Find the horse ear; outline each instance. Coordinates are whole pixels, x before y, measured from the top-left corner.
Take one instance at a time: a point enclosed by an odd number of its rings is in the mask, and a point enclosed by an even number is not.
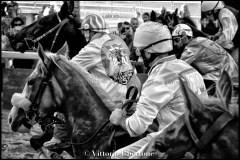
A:
[[[61,10],[60,11],[62,15],[66,16],[72,14],[72,13],[74,9],[74,1],[63,1],[63,5],[61,6]]]
[[[47,56],[44,50],[43,49],[42,45],[39,43],[38,48],[38,54],[43,63],[46,65],[48,64],[50,60]]]
[[[198,114],[201,113],[202,109],[204,108],[204,104],[202,104],[202,102],[200,100],[187,85],[186,82],[183,82],[185,81],[181,79],[183,78],[179,78],[180,85],[182,89],[183,96],[185,101],[186,107],[190,112],[192,114],[196,114],[194,113]]]
[[[69,55],[69,50],[67,42],[65,42],[63,46],[58,50],[56,54],[58,55],[62,55],[67,56]]]
[[[67,1],[68,5],[68,10],[69,14],[72,14],[74,10],[74,1]]]
[[[222,101],[226,108],[227,110],[228,108],[228,104],[230,103],[232,92],[232,83],[230,77],[226,71],[224,70],[222,73],[222,74],[219,80],[216,85],[216,93],[217,97],[219,97],[221,101]]]
[[[178,8],[176,8],[174,12],[174,15],[177,16],[178,12]]]
[[[157,13],[153,10],[152,9],[150,16],[150,20],[152,21],[156,21],[156,16],[157,18],[156,14]]]

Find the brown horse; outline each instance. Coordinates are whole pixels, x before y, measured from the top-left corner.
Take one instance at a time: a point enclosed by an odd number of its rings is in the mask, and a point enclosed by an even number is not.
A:
[[[51,121],[46,126],[56,123],[63,123],[60,119],[53,117],[54,112],[60,112],[64,114],[67,120],[67,123],[73,128],[71,141],[71,147],[73,148],[72,155],[78,158],[94,158],[98,157],[101,158],[108,157],[113,150],[124,146],[140,138],[130,138],[127,132],[123,131],[120,127],[113,127],[108,121],[111,112],[108,108],[114,107],[115,104],[111,101],[111,98],[106,96],[106,92],[99,88],[96,81],[92,78],[90,74],[77,64],[70,62],[64,57],[60,55],[52,54],[49,55],[45,54],[40,44],[39,46],[39,54],[40,60],[34,71],[32,73],[27,79],[24,92],[24,98],[20,99],[16,105],[16,102],[9,114],[9,123],[12,130],[17,132],[30,127],[34,123],[44,122],[47,118]],[[31,105],[24,105],[26,102],[31,103]],[[105,152],[106,154],[102,155],[98,152]],[[115,128],[115,132],[111,132]]]
[[[146,158],[162,158],[175,159],[184,158],[191,159],[189,158],[210,159],[239,159],[239,126],[238,105],[230,103],[231,93],[231,82],[226,72],[224,72],[218,84],[218,93],[220,99],[214,98],[205,99],[204,101],[200,101],[200,99],[194,95],[184,82],[180,79],[184,93],[188,111],[186,113],[156,136],[148,145],[144,150],[145,153],[150,153],[151,157]],[[145,158],[143,157],[135,157],[138,158]]]

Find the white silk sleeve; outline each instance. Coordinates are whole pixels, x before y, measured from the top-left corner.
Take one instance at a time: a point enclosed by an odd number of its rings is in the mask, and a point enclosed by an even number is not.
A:
[[[94,44],[89,44],[83,48],[78,54],[71,59],[72,62],[75,62],[81,65],[84,69],[89,70],[93,67],[96,66],[97,62],[98,64],[100,59],[99,59],[101,55],[100,50],[98,47],[94,46]]]
[[[131,116],[126,119],[125,124],[126,122],[126,127],[128,132],[132,137],[137,136],[142,134],[147,130],[148,126],[152,124],[153,120],[156,118],[159,111],[163,107],[173,98],[173,92],[168,88],[164,85],[163,85],[161,81],[157,81],[149,80],[151,81],[146,81],[143,87],[142,91],[141,96],[137,104],[135,113]]]

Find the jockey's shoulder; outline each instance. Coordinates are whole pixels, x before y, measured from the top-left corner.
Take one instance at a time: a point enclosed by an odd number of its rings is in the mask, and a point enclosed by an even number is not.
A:
[[[197,38],[193,38],[189,43],[187,46],[189,47],[194,46],[200,46],[198,47],[203,46],[210,45],[211,43],[215,43],[215,42],[205,37],[195,37]]]

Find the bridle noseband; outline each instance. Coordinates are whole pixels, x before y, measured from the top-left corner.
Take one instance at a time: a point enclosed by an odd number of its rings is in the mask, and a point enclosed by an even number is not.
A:
[[[58,24],[42,35],[37,37],[37,38],[34,39],[30,38],[26,37],[28,38],[24,38],[24,40],[28,47],[28,49],[33,49],[35,48],[35,44],[47,36],[57,29],[58,29],[52,42],[52,44],[50,50],[51,51],[52,51],[55,44],[57,38],[62,28],[69,20],[70,19],[66,18],[62,21],[60,18],[58,13],[56,13],[57,18],[59,22]],[[33,42],[32,48],[30,44],[29,44],[29,40],[31,42]]]

